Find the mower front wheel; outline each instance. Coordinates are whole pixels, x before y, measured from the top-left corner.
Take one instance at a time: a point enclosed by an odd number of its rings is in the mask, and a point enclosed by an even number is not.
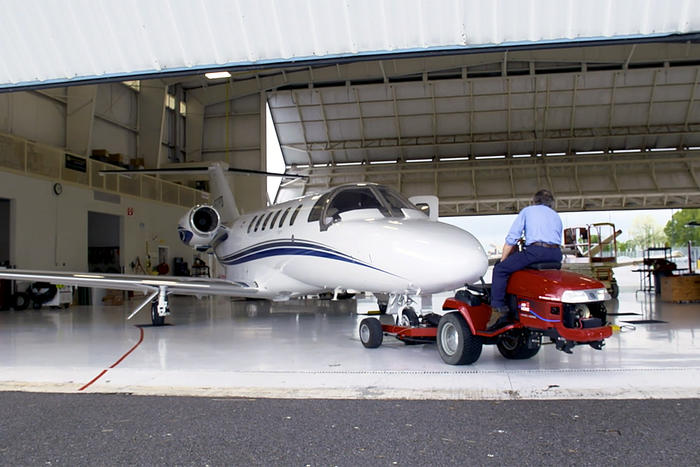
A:
[[[444,315],[439,321],[437,333],[437,345],[440,356],[445,363],[453,365],[462,365],[474,363],[479,357],[481,353],[483,344],[480,337],[473,335],[464,318],[458,312],[452,312]]]
[[[381,323],[377,318],[366,318],[361,321],[359,328],[359,337],[364,347],[369,348],[377,348],[382,344],[383,338],[383,331]]]

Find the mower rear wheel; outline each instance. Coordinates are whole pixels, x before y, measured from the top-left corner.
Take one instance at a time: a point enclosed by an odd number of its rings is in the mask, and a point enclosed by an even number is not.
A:
[[[383,332],[381,322],[375,318],[366,318],[361,321],[359,328],[359,333],[360,339],[364,347],[369,348],[377,348],[382,344],[383,338]]]
[[[440,356],[445,363],[453,365],[461,365],[470,364],[478,360],[481,353],[483,344],[480,338],[472,334],[465,320],[459,313],[453,312],[446,314],[440,319],[437,332],[437,345]]]
[[[541,342],[537,341],[536,345],[531,348],[527,346],[530,338],[530,334],[528,331],[521,329],[513,329],[501,335],[497,343],[497,347],[502,356],[508,359],[529,359],[537,354],[541,346]]]

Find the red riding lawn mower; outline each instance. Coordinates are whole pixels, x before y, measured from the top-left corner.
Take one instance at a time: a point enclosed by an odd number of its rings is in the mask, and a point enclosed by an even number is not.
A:
[[[607,313],[604,303],[610,296],[602,283],[587,276],[560,270],[560,263],[535,263],[527,269],[512,273],[507,286],[507,301],[510,309],[515,311],[516,320],[497,329],[486,329],[491,313],[489,302],[490,285],[469,285],[444,302],[442,316],[432,313],[419,318],[412,309],[404,309],[402,323],[411,323],[407,326],[383,324],[375,317],[362,319],[359,329],[360,340],[366,348],[375,348],[381,345],[384,335],[392,335],[407,344],[435,342],[443,362],[454,365],[472,364],[479,358],[484,344],[495,344],[504,357],[510,359],[528,359],[537,354],[542,344],[542,337],[548,337],[558,350],[570,353],[575,345],[587,344],[599,351],[604,345],[604,340],[612,335],[612,328],[607,323]]]

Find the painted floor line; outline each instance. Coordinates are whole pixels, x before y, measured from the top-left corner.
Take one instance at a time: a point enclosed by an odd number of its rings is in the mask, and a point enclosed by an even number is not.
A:
[[[143,328],[139,327],[140,335],[138,342],[129,350],[124,354],[115,362],[113,364],[103,371],[89,382],[80,388],[78,391],[83,391],[89,387],[97,381],[108,372],[109,369],[113,369],[117,366],[133,352],[143,341],[144,337],[144,333]]]

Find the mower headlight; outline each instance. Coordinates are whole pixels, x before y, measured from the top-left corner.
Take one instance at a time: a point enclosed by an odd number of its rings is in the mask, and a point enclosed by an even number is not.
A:
[[[564,303],[581,303],[605,301],[611,299],[611,297],[605,288],[600,289],[584,290],[571,290],[565,291],[562,295],[561,301]]]

